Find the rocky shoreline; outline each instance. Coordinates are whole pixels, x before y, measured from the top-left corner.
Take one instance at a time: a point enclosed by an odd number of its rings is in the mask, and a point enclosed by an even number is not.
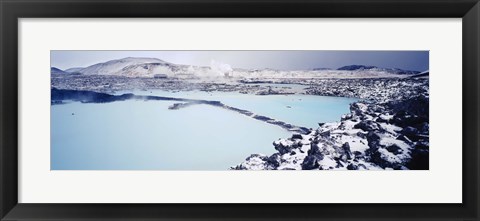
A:
[[[129,91],[138,89],[147,90],[161,90],[174,92],[183,91],[196,91],[213,92],[217,91],[228,92],[237,92],[245,94],[268,95],[284,95],[288,94],[301,93],[301,91],[294,90],[290,88],[273,88],[269,86],[240,83],[235,79],[221,79],[223,82],[216,82],[213,80],[185,79],[167,78],[163,79],[151,78],[137,78],[113,76],[95,75],[83,76],[85,75],[66,75],[52,74],[51,81],[51,87],[66,90],[81,90],[92,91],[102,93],[112,93],[120,91]]]
[[[269,156],[260,154],[252,154],[243,162],[230,168],[236,170],[384,170],[388,169],[401,170],[429,170],[429,97],[428,78],[401,78],[397,79],[380,79],[332,80],[328,83],[318,84],[307,89],[307,94],[348,97],[359,97],[363,100],[350,104],[350,113],[343,115],[339,122],[325,123],[319,123],[319,128],[308,134],[294,134],[291,138],[278,140],[272,143],[277,152]]]

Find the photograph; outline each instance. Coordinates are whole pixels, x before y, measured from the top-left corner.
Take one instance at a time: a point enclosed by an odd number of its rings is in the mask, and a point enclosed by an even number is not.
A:
[[[77,221],[82,220],[199,220],[245,221],[324,220],[360,221],[371,220],[427,221],[446,219],[479,221],[480,121],[480,0],[379,0],[363,1],[341,0],[269,0],[265,1],[157,0],[94,1],[90,0],[0,0],[0,52],[0,127],[0,221],[55,220]]]
[[[429,170],[429,51],[322,50],[65,50],[50,50],[50,170],[147,170],[170,171],[295,170]]]

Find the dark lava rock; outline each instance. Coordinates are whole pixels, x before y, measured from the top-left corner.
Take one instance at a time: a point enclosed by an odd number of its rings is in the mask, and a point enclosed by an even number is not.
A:
[[[385,118],[380,115],[375,121],[380,123],[384,123],[388,122],[388,119]]]
[[[292,140],[299,139],[303,139],[302,135],[300,134],[293,134],[291,138]]]
[[[368,143],[369,149],[373,149],[377,150],[380,145],[379,143],[380,141],[380,137],[377,133],[373,132],[369,132],[366,136]]]
[[[330,130],[322,132],[319,134],[319,135],[323,137],[329,137],[331,134]]]
[[[429,142],[427,141],[420,141],[418,142],[417,142],[414,148],[416,149],[429,150]]]
[[[344,153],[349,161],[351,159],[353,158],[351,157],[352,155],[350,148],[350,146],[348,142],[344,143],[342,146],[343,151],[344,149]]]
[[[413,127],[409,126],[404,128],[403,129],[400,133],[407,136],[417,135],[419,133],[418,129],[417,129]]]
[[[280,165],[281,159],[281,155],[278,153],[274,153],[276,154],[273,154],[265,160],[270,167],[275,168],[279,167]]]
[[[429,134],[429,124],[428,122],[424,122],[418,125],[416,125],[416,127],[419,131],[421,133],[425,134]]]
[[[309,145],[312,147],[308,150],[307,154],[310,155],[321,155],[321,151],[318,145],[318,143],[313,143],[313,142]]]
[[[375,122],[371,120],[364,120],[354,126],[354,128],[359,129],[361,129],[365,131],[370,131],[379,130],[379,128],[378,123]]]
[[[403,127],[414,126],[419,125],[425,122],[428,122],[428,118],[422,117],[415,115],[413,115],[405,111],[401,111],[397,113],[396,113],[391,120],[390,123]]]
[[[396,155],[401,154],[403,151],[398,145],[394,144],[392,145],[387,147],[386,149],[390,152]]]
[[[362,132],[357,132],[357,136],[361,138],[365,139],[367,134]]]
[[[274,119],[268,117],[259,115],[254,115],[256,116],[252,117],[258,120],[265,121],[270,121]]]
[[[369,106],[369,110],[370,109],[374,112],[379,113],[383,113],[385,112],[385,108],[384,106],[372,104],[372,105]]]
[[[302,163],[302,168],[303,170],[307,170],[318,169],[320,165],[319,165],[318,161],[322,160],[323,159],[323,155],[320,160],[317,156],[310,155],[306,157]]]
[[[429,99],[425,94],[424,96],[423,94],[418,96],[407,99],[401,100],[396,100],[389,103],[388,106],[395,112],[402,112],[407,111],[412,114],[415,115],[428,119],[429,115]]]
[[[384,147],[379,144],[380,140],[380,136],[376,133],[374,132],[369,132],[367,135],[367,139],[369,148],[365,152],[367,159],[373,163],[374,163],[383,168],[390,167],[392,167],[392,164],[388,161],[382,158],[382,153],[378,152],[379,148],[383,148]]]
[[[366,104],[357,102],[350,105],[350,111],[356,115],[363,115],[363,112],[361,107]]]
[[[335,168],[339,168],[344,167],[344,164],[340,161],[335,162],[337,163],[335,167]]]
[[[358,170],[358,166],[351,164],[350,163],[347,167],[348,170]]]
[[[368,169],[367,168],[364,164],[359,164],[357,165],[359,169],[360,167],[364,169]]]
[[[315,143],[311,143],[311,147],[309,151],[306,153],[308,154],[307,156],[302,163],[302,169],[306,170],[310,170],[319,168],[320,166],[318,162],[322,160],[323,160],[324,157],[322,153],[321,152],[320,147]]]
[[[414,141],[418,141],[421,137],[417,136],[419,135],[419,130],[414,127],[408,126],[404,128],[400,133],[406,136],[411,140]]]
[[[118,95],[112,95],[108,94],[89,91],[71,90],[65,90],[61,89],[51,88],[51,100],[54,101],[70,100],[83,102],[84,103],[104,103],[118,101],[122,101],[134,98],[136,96],[130,93],[126,94]]]
[[[385,160],[381,157],[381,153],[378,152],[378,150],[373,152],[370,155],[370,161],[385,169],[387,167],[393,167],[393,165],[389,162]]]
[[[342,153],[339,157],[333,158],[337,161],[337,165],[341,162],[347,162],[348,159],[346,154]]]
[[[412,145],[412,140],[407,137],[408,136],[402,135],[400,135],[395,139],[403,141],[410,145]]]
[[[273,142],[274,148],[282,155],[290,152],[294,149],[298,148],[302,145],[299,143],[294,143],[289,145],[285,145],[285,146],[281,143],[279,143]]]
[[[358,151],[354,151],[353,154],[355,157],[356,158],[364,158],[364,154],[362,152]]]
[[[312,128],[300,127],[299,128],[301,133],[308,134],[313,130]]]

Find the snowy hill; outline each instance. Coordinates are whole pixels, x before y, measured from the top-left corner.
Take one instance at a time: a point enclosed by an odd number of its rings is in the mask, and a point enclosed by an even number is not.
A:
[[[425,78],[429,77],[429,70],[425,70],[427,71],[424,71],[420,73],[413,75],[410,76],[410,78]]]
[[[328,70],[333,70],[331,68],[327,68],[321,67],[323,68],[314,68],[311,70],[315,71]]]
[[[415,71],[399,69],[397,68],[382,68],[374,66],[358,65],[347,65],[349,66],[344,66],[337,69],[338,70],[358,71],[362,71],[367,70],[374,71],[383,72],[400,75],[411,75],[420,73],[419,71]]]
[[[88,75],[109,75],[134,76],[148,76],[155,72],[151,69],[157,69],[162,66],[166,67],[174,65],[156,58],[140,58],[129,57],[121,59],[108,61],[109,62],[99,63],[76,71],[83,74]]]
[[[190,78],[217,78],[221,77],[246,78],[384,78],[399,77],[401,78],[412,75],[421,73],[416,71],[411,71],[393,68],[380,68],[375,66],[357,65],[350,65],[342,67],[336,70],[325,68],[316,68],[312,70],[278,70],[270,68],[256,69],[234,68],[227,64],[212,60],[210,66],[193,66],[181,64],[174,64],[155,58],[127,57],[128,58],[118,59],[96,64],[83,68],[70,68],[63,72],[78,73],[85,75],[109,75],[127,77],[153,77],[156,75],[164,75],[169,77]]]
[[[65,70],[65,72],[72,73],[77,73],[81,70],[85,68],[81,67],[76,67],[74,68],[70,68]]]
[[[338,70],[367,70],[371,69],[376,68],[375,66],[371,66],[359,65],[347,65],[349,66],[344,66],[337,69]]]
[[[51,72],[52,76],[54,74],[69,74],[69,73],[55,67],[51,67]]]
[[[176,74],[174,73],[180,70],[181,69],[177,66],[172,64],[166,63],[142,63],[140,64],[136,64],[127,66],[114,74],[131,77],[149,77],[153,76],[157,74],[163,74],[169,76]]]

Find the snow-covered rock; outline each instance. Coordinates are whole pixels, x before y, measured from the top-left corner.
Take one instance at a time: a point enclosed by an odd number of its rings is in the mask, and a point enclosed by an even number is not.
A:
[[[306,135],[295,135],[290,138],[277,140],[272,144],[278,152],[274,154],[281,159],[277,164],[270,164],[265,160],[269,157],[264,157],[264,163],[258,162],[262,158],[249,158],[238,166],[231,169],[250,169],[248,165],[252,165],[252,169],[257,169],[260,164],[265,165],[263,169],[274,170],[288,169],[305,170],[382,170],[393,169],[397,170],[414,169],[428,169],[429,141],[428,80],[415,80],[406,78],[393,80],[375,80],[355,82],[354,91],[338,91],[338,97],[351,93],[359,95],[364,99],[350,105],[350,113],[343,115],[339,122],[325,123],[320,123],[319,128]],[[317,90],[321,94],[329,92]],[[340,84],[352,83],[344,81]]]

